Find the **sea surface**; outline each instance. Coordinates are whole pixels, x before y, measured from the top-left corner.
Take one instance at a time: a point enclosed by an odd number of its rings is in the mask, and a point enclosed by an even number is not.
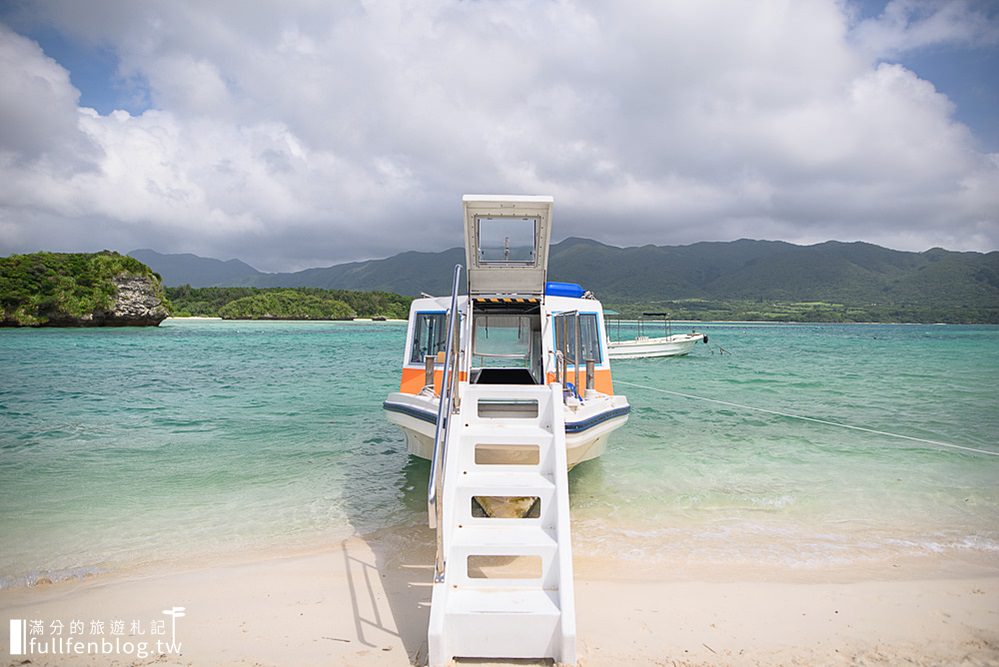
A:
[[[0,587],[15,587],[40,581],[322,548],[352,535],[415,528],[424,522],[428,463],[407,456],[401,434],[384,420],[380,403],[398,385],[406,325],[398,323],[231,322],[168,320],[157,328],[0,330]],[[906,568],[921,564],[946,576],[976,568],[999,572],[999,457],[662,393],[660,389],[999,453],[999,326],[721,324],[696,325],[711,338],[686,358],[617,361],[613,374],[634,408],[629,423],[614,435],[605,456],[570,473],[575,556],[581,561],[608,561],[674,573],[754,567],[770,573],[822,573],[844,568]]]

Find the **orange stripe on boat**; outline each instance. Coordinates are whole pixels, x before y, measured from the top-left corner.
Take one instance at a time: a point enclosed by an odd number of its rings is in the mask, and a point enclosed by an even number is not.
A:
[[[425,369],[421,368],[403,368],[402,373],[402,377],[399,391],[402,393],[413,394],[417,394],[422,390],[425,385]],[[442,369],[436,369],[434,375],[435,393],[439,396],[443,373]],[[467,373],[459,372],[459,381],[467,381]]]
[[[403,368],[399,392],[417,395],[425,385],[425,371],[421,368]],[[594,376],[594,382],[596,390],[609,395],[614,395],[611,371],[606,369],[596,369]],[[442,370],[438,369],[435,373],[435,393],[439,395],[442,378]],[[581,367],[580,372],[580,384],[585,385],[585,372]],[[555,381],[555,374],[549,373],[545,382],[550,383]],[[459,381],[467,381],[467,374],[462,371],[459,375]],[[571,381],[574,375],[571,366],[568,375]]]
[[[595,369],[594,374],[594,384],[596,391],[609,395],[614,395],[611,370],[607,369]],[[585,369],[581,366],[579,375],[580,381],[580,391],[585,385]],[[555,375],[552,373],[547,373],[546,383],[551,383],[555,381]],[[574,377],[574,372],[571,365],[567,373],[570,383]]]

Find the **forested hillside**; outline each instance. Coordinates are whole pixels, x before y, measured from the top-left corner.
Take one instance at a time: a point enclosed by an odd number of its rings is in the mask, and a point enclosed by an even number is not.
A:
[[[865,243],[828,242],[804,247],[784,242],[749,240],[697,243],[685,246],[646,246],[622,248],[584,239],[570,238],[552,246],[549,268],[549,279],[580,283],[607,303],[627,312],[666,307],[685,317],[771,319],[783,320],[999,322],[999,253],[951,252],[939,248],[920,253],[897,251]],[[384,259],[350,263],[289,273],[261,274],[247,265],[205,260],[196,273],[200,280],[237,280],[238,284],[262,287],[316,287],[339,290],[371,290],[415,296],[422,292],[445,295],[449,290],[451,270],[456,263],[464,263],[464,250],[455,248],[436,253],[406,252]],[[152,264],[158,270],[182,271],[192,256],[183,256],[177,264],[171,255],[160,255],[163,265]],[[211,277],[212,261],[228,267]],[[239,278],[226,278],[234,269],[239,272]]]

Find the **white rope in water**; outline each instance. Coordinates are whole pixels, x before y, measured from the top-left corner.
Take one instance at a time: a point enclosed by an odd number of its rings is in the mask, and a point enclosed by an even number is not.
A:
[[[657,392],[674,395],[690,399],[705,401],[736,408],[771,414],[788,418],[801,420],[880,435],[909,440],[922,443],[992,456],[999,456],[999,452],[942,442],[846,424],[774,410],[762,408],[670,390],[615,379],[615,384],[621,384]]]

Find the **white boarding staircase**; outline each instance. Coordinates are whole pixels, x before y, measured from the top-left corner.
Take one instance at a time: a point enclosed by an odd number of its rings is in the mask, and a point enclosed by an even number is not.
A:
[[[544,386],[504,385],[462,385],[460,409],[450,416],[444,442],[440,521],[443,567],[434,583],[428,635],[430,667],[441,667],[454,658],[548,658],[565,665],[575,664],[575,620],[567,469],[561,385],[556,383]],[[539,503],[525,518],[490,518],[472,510],[475,497],[537,498]]]

